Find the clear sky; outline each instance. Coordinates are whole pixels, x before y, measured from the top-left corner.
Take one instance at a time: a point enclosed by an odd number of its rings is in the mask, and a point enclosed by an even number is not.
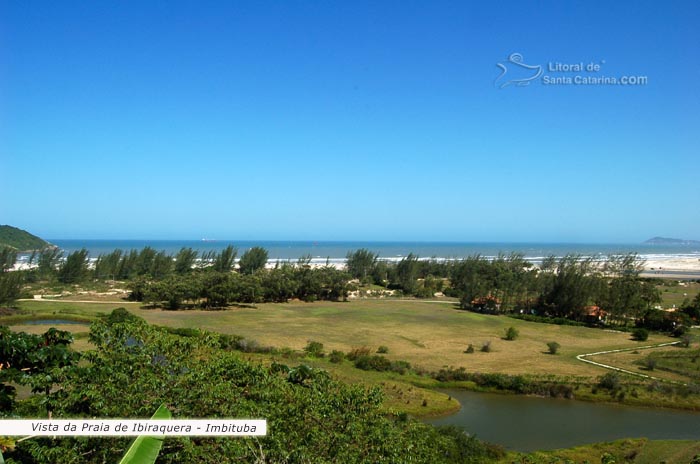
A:
[[[291,1],[138,1],[0,1],[0,223],[18,226],[46,238],[86,238],[384,240],[636,242],[658,235],[700,240],[700,1],[539,1],[535,2]],[[644,85],[544,84],[544,78],[641,76],[647,79]],[[599,71],[549,71],[549,65],[598,63]],[[512,53],[521,53],[523,67],[508,61]]]

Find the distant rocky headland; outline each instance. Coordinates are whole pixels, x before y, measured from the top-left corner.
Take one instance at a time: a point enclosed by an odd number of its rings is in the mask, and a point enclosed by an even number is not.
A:
[[[694,240],[683,239],[660,237],[654,237],[642,243],[648,245],[700,245],[700,241]]]

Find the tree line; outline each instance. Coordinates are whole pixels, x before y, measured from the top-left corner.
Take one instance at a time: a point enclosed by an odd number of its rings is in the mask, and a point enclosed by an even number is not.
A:
[[[328,265],[312,266],[308,255],[295,262],[279,261],[267,269],[268,251],[255,246],[238,257],[238,250],[231,245],[222,250],[202,253],[186,246],[173,255],[147,247],[140,250],[119,250],[99,255],[91,264],[87,250],[77,250],[65,256],[57,248],[47,248],[32,255],[29,261],[35,268],[22,272],[7,272],[16,262],[16,253],[8,249],[0,249],[0,304],[7,304],[18,297],[22,283],[43,280],[72,284],[93,280],[125,280],[135,300],[170,309],[193,307],[215,308],[237,303],[285,302],[295,298],[303,301],[344,300],[352,290],[370,285],[395,291],[402,295],[427,298],[439,293],[458,298],[463,309],[495,313],[512,313],[587,322],[605,321],[612,324],[627,325],[636,321],[654,329],[672,330],[700,317],[696,302],[687,301],[676,315],[671,315],[654,310],[661,300],[656,280],[639,278],[644,262],[637,254],[611,256],[603,260],[578,255],[548,256],[537,267],[518,253],[488,258],[476,254],[463,259],[421,259],[413,253],[396,262],[381,259],[377,253],[364,249],[348,252],[343,270]]]

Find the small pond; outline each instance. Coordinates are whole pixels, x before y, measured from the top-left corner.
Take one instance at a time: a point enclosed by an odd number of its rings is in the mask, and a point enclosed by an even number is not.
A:
[[[484,440],[501,445],[511,450],[526,451],[561,448],[625,438],[674,439],[700,439],[700,413],[662,409],[642,408],[612,404],[593,403],[570,400],[475,392],[451,389],[442,391],[458,400],[462,406],[460,411],[449,416],[425,421],[434,425],[456,425]]]

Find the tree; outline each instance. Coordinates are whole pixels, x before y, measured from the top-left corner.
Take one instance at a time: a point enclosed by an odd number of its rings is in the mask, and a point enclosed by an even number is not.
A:
[[[230,272],[233,268],[236,256],[237,256],[238,250],[231,245],[229,245],[218,254],[216,254],[213,260],[212,269],[216,272]]]
[[[243,254],[239,262],[239,270],[241,274],[251,274],[260,269],[264,269],[268,259],[268,253],[266,249],[257,246],[249,249]]]
[[[13,268],[16,262],[17,258],[17,252],[9,247],[0,247],[0,272],[5,272]]]
[[[579,255],[566,255],[559,260],[556,273],[541,298],[541,305],[545,311],[555,316],[580,319],[584,309],[590,302],[598,297],[599,291],[599,280],[596,274],[596,268],[593,258],[584,258]]]
[[[95,262],[94,270],[94,274],[97,279],[110,279],[115,280],[120,277],[120,264],[122,260],[123,254],[122,250],[117,249],[105,255],[100,254]]]
[[[197,260],[198,252],[188,247],[182,247],[175,257],[175,272],[181,275],[186,274],[191,272]]]
[[[613,278],[609,284],[603,298],[603,306],[609,312],[611,316],[621,321],[625,321],[628,318],[638,319],[648,307],[648,302],[643,297],[644,286],[638,278],[626,275]]]
[[[64,253],[58,247],[47,247],[40,250],[38,255],[37,270],[40,276],[46,278],[50,277],[54,274],[60,263]]]
[[[396,267],[396,283],[406,294],[413,294],[417,286],[418,268],[418,257],[409,252],[409,255],[398,263]]]
[[[358,279],[364,283],[372,274],[379,255],[363,248],[358,250],[348,252],[346,258],[346,265],[348,273],[354,278]]]
[[[84,248],[69,254],[66,259],[59,268],[57,276],[60,282],[69,284],[81,282],[87,277],[88,271],[88,251]]]
[[[0,272],[0,306],[10,306],[15,300],[19,298],[24,280],[24,274],[18,271],[16,272]]]
[[[691,318],[695,320],[700,320],[700,293],[698,293],[691,302],[683,307],[681,310]]]
[[[452,267],[450,274],[451,285],[460,296],[460,305],[462,309],[472,309],[472,303],[476,298],[488,296],[493,289],[487,280],[490,273],[490,263],[485,259],[479,255],[474,255],[458,262]]]
[[[156,279],[161,279],[167,276],[172,272],[173,266],[173,260],[171,256],[164,251],[160,251],[154,255],[150,271],[151,276]]]

